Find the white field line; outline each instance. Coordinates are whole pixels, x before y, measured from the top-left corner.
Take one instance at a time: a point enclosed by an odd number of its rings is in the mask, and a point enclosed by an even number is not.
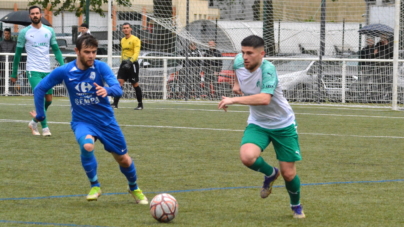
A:
[[[341,109],[358,110],[383,111],[387,111],[391,110],[391,106],[385,106],[363,105],[353,105],[331,104],[324,104],[302,103],[291,103],[292,107],[316,109]],[[190,101],[178,100],[167,100],[163,101],[159,100],[148,100],[143,103],[163,104],[178,105],[187,105],[210,106],[217,106],[220,101],[196,101],[188,100]],[[24,104],[4,103],[0,103],[0,105],[32,105],[34,104]],[[123,99],[119,102],[126,103],[134,103],[134,100]],[[32,103],[33,99],[26,99],[22,98],[20,99],[13,99],[20,101],[28,101]],[[57,102],[68,102],[71,100],[67,99],[57,99]],[[51,105],[60,106],[67,106],[65,105],[58,105],[54,103]],[[235,106],[246,106],[244,105],[240,105],[236,104]],[[131,107],[122,107],[125,108],[133,108]],[[399,110],[404,110],[403,108]],[[71,105],[66,105],[69,106]]]
[[[177,129],[198,130],[220,131],[237,132],[243,132],[244,130],[231,129],[227,129],[205,128],[188,127],[170,126],[163,126],[141,125],[121,125],[119,126],[126,127],[130,127],[151,128],[156,128]],[[314,133],[301,133],[300,131],[299,135],[304,135],[325,136],[329,136],[348,137],[369,138],[380,138],[399,139],[404,139],[404,137],[394,136],[375,136],[353,135],[334,134]],[[27,123],[30,121],[26,120],[18,120],[4,119],[0,119],[0,123],[8,123],[12,122],[17,123]],[[69,122],[56,122],[48,121],[48,123],[53,124],[57,124],[68,125],[71,123]]]

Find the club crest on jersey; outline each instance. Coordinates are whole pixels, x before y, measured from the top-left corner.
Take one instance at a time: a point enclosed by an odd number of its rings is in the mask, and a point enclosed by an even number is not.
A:
[[[90,91],[93,86],[90,84],[86,82],[84,82],[77,84],[75,87],[75,88],[78,92],[85,93]]]
[[[256,84],[256,87],[260,87],[260,80],[258,80]]]
[[[96,74],[95,72],[91,72],[90,77],[88,77],[92,80],[95,80]]]
[[[48,38],[48,34],[45,34],[45,38]]]

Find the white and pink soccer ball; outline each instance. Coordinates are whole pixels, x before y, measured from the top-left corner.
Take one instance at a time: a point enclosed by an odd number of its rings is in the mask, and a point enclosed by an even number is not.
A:
[[[150,212],[154,219],[155,218],[157,221],[162,222],[169,222],[175,218],[178,213],[178,203],[176,199],[171,195],[166,193],[162,193],[155,196],[150,203]]]

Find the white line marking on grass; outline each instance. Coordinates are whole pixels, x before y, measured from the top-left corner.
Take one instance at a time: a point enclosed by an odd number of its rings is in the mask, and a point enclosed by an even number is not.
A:
[[[219,131],[238,132],[242,132],[245,130],[231,129],[227,129],[205,128],[186,127],[174,126],[164,126],[142,125],[119,125],[122,127],[131,127],[152,128],[157,128],[178,129],[198,130]],[[328,136],[349,137],[370,138],[380,138],[399,139],[404,139],[404,137],[396,136],[378,136],[356,135],[335,134],[313,133],[301,133],[300,131],[299,135],[305,135],[324,136]],[[4,122],[7,123],[13,122],[16,123],[27,123],[30,121],[26,120],[18,120],[4,119],[0,119],[0,123]],[[70,125],[70,122],[56,122],[48,121],[48,123],[55,124]]]

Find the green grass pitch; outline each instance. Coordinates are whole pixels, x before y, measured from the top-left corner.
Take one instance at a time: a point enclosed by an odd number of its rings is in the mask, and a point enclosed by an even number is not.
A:
[[[157,193],[168,192],[179,201],[179,215],[168,225],[173,226],[359,226],[404,226],[403,204],[404,192],[404,154],[404,115],[402,111],[393,111],[387,108],[373,108],[346,106],[292,105],[297,117],[299,136],[303,160],[296,165],[303,185],[301,192],[306,219],[300,220],[293,219],[282,177],[277,180],[271,196],[261,200],[259,193],[263,178],[261,174],[252,171],[242,165],[238,156],[239,143],[248,117],[248,106],[230,106],[227,113],[217,109],[217,102],[180,102],[146,101],[142,111],[134,111],[137,102],[124,100],[115,114],[127,140],[129,154],[135,161],[138,174],[138,183],[150,201]],[[132,197],[126,193],[127,183],[111,155],[104,150],[101,143],[97,141],[95,153],[99,164],[98,176],[104,193],[97,202],[87,202],[85,196],[89,190],[89,184],[80,163],[79,149],[70,127],[70,105],[67,98],[55,98],[48,112],[48,120],[53,137],[32,136],[27,125],[30,118],[29,111],[33,109],[33,97],[0,97],[0,226],[100,226],[117,227],[166,225],[157,222],[150,216],[148,206],[135,204]],[[262,154],[266,161],[278,167],[272,146]]]

